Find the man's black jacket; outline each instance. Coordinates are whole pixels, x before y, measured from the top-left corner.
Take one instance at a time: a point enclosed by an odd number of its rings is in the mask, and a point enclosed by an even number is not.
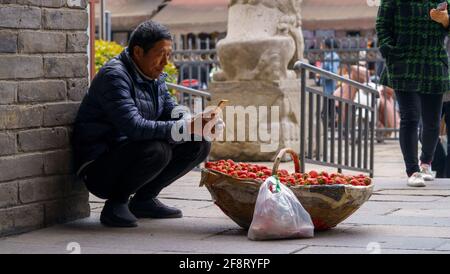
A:
[[[158,80],[149,80],[142,76],[135,66],[126,48],[121,54],[111,60],[102,67],[93,80],[87,94],[83,99],[74,125],[73,144],[76,171],[85,163],[96,159],[102,154],[113,148],[122,142],[142,140],[165,140],[172,143],[171,131],[172,127],[177,121],[171,118],[171,112],[177,105],[168,92],[165,82],[167,75],[162,74]]]

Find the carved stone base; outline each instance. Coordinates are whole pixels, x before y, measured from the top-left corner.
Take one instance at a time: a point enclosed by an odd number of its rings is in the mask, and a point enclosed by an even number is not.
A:
[[[222,99],[228,99],[229,102],[223,113],[226,126],[222,140],[213,142],[212,151],[209,157],[213,160],[229,158],[238,161],[272,161],[280,148],[290,147],[299,152],[300,132],[300,80],[284,80],[271,83],[259,81],[221,82],[211,83],[209,89],[212,95],[211,105],[216,105]]]

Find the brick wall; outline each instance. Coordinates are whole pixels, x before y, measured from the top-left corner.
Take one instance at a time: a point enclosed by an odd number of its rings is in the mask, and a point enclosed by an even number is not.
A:
[[[86,30],[88,26],[88,15],[86,11],[86,0],[0,0],[0,236],[28,231],[57,223],[64,222],[89,215],[88,195],[84,186],[74,175],[70,145],[71,129],[80,101],[88,86],[87,53],[88,36]]]

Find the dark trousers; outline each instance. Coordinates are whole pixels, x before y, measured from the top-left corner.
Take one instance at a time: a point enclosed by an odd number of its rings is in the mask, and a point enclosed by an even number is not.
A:
[[[100,198],[113,200],[119,202],[126,202],[133,193],[138,200],[145,200],[156,197],[162,189],[166,187],[190,171],[206,159],[210,151],[211,144],[206,141],[192,141],[174,145],[164,141],[142,141],[130,142],[123,144],[101,156],[88,166],[83,174],[87,188],[91,193]]]
[[[440,142],[438,142],[434,156],[432,164],[432,168],[436,173],[436,178],[450,178],[450,142],[448,142],[450,139],[450,102],[443,102],[442,115],[445,119],[446,126],[447,144],[447,148]],[[447,149],[447,154],[445,150],[445,149]]]
[[[410,176],[415,172],[420,172],[418,160],[418,147],[419,135],[418,133],[419,123],[422,117],[423,129],[421,137],[422,141],[422,152],[420,157],[420,161],[428,164],[432,162],[439,136],[440,123],[440,119],[442,108],[442,94],[423,94],[412,92],[408,92],[396,91],[396,96],[400,109],[400,144],[406,168],[407,175]]]

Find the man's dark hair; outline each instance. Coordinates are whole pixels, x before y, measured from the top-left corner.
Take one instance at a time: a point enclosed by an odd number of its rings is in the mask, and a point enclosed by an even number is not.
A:
[[[130,37],[128,47],[131,55],[133,54],[133,50],[135,46],[139,46],[144,49],[144,54],[148,52],[148,50],[152,48],[156,43],[162,40],[172,40],[172,36],[167,27],[153,21],[149,20],[140,24],[132,33]]]
[[[334,49],[338,48],[338,46],[337,41],[333,38],[326,38],[324,42],[325,47],[328,49]]]

